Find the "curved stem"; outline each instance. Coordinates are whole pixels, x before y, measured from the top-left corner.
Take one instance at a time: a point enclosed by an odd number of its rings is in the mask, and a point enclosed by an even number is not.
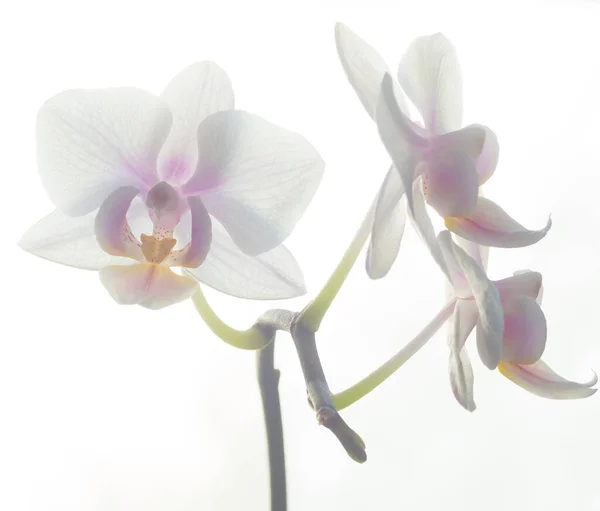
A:
[[[280,372],[274,368],[274,349],[275,341],[271,343],[257,353],[257,374],[260,390],[266,429],[268,449],[270,479],[271,511],[286,511],[287,507],[285,457],[281,408],[278,387]]]
[[[375,211],[376,199],[371,206],[342,258],[328,280],[321,290],[309,304],[300,312],[298,321],[301,322],[304,327],[313,332],[318,331],[322,320],[333,301],[337,295],[359,255],[371,232],[372,224]]]
[[[347,407],[359,400],[377,387],[393,374],[407,361],[423,347],[452,315],[457,299],[453,299],[444,306],[423,330],[389,360],[366,377],[351,387],[339,393],[333,395],[332,399],[335,406],[338,411]]]
[[[258,325],[254,325],[250,328],[246,330],[237,330],[226,324],[215,312],[208,303],[200,285],[198,289],[191,299],[200,315],[212,332],[225,342],[233,346],[241,349],[252,350],[261,349],[271,342],[273,336],[273,332],[268,332],[263,328]]]

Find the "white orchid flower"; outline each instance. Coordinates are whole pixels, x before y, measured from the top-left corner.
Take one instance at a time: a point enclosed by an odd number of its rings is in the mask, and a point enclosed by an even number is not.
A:
[[[494,173],[498,160],[499,149],[496,135],[488,127],[475,124],[462,128],[462,77],[455,49],[447,38],[440,33],[415,39],[409,46],[401,60],[397,75],[400,86],[421,114],[424,128],[410,120],[404,97],[381,56],[363,40],[344,25],[336,24],[336,41],[339,55],[348,79],[368,113],[377,123],[380,136],[393,161],[379,193],[367,259],[367,272],[371,278],[381,278],[387,274],[398,253],[404,229],[407,205],[415,226],[439,263],[435,239],[431,239],[432,225],[426,210],[415,211],[411,192],[405,195],[405,190],[411,190],[415,181],[420,177],[426,202],[443,217],[447,228],[465,238],[483,245],[499,247],[520,247],[530,245],[544,237],[551,224],[538,231],[530,231],[515,221],[494,202],[479,196],[478,190]]]
[[[482,362],[490,369],[498,368],[499,372],[518,385],[538,396],[555,399],[575,399],[591,396],[597,389],[592,388],[597,382],[597,377],[586,383],[573,382],[560,377],[541,360],[546,345],[547,329],[545,316],[540,306],[542,297],[542,277],[540,273],[527,270],[517,272],[511,277],[496,281],[490,281],[485,273],[486,259],[476,244],[459,240],[463,247],[454,242],[449,231],[442,231],[438,237],[439,243],[457,301],[449,332],[450,362],[449,370],[452,389],[456,398],[463,407],[470,411],[475,409],[473,394],[473,371],[464,345],[471,332],[476,329],[477,348]]]
[[[301,136],[281,128],[245,111],[235,110],[230,80],[222,69],[209,61],[188,66],[169,83],[160,98],[137,88],[116,88],[66,91],[51,98],[40,109],[37,120],[38,165],[44,187],[57,210],[32,227],[19,242],[25,250],[52,261],[79,268],[99,271],[102,283],[117,302],[157,309],[189,298],[197,288],[196,279],[223,292],[243,298],[266,299],[288,298],[305,293],[302,274],[293,256],[281,244],[294,227],[311,200],[321,180],[324,164],[316,150]],[[170,268],[183,267],[189,275],[177,275]]]

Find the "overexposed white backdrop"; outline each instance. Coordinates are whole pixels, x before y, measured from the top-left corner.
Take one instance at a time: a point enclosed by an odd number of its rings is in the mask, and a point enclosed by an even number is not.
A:
[[[329,275],[363,217],[390,163],[373,126],[346,80],[336,54],[333,25],[340,20],[377,48],[393,70],[412,38],[441,30],[457,47],[464,78],[465,122],[487,123],[500,137],[500,161],[495,175],[485,187],[486,194],[528,227],[539,228],[551,212],[554,224],[547,238],[530,248],[491,251],[490,276],[499,279],[525,267],[544,273],[544,305],[549,331],[545,360],[565,377],[583,380],[600,367],[600,337],[597,314],[600,285],[599,219],[600,5],[591,1],[446,2],[440,1],[258,3],[95,1],[14,2],[3,7],[1,105],[2,189],[0,376],[0,509],[11,511],[166,511],[268,509],[266,446],[253,355],[222,344],[204,325],[189,302],[158,311],[115,305],[94,274],[53,264],[21,251],[16,244],[23,231],[53,209],[39,182],[35,160],[35,113],[45,99],[66,88],[134,85],[158,94],[175,73],[196,60],[214,60],[231,75],[238,106],[307,136],[327,163],[323,184],[288,243],[305,272],[310,295],[279,305],[299,310]],[[454,401],[448,381],[446,340],[441,332],[387,383],[342,414],[367,443],[368,462],[360,466],[349,459],[330,432],[317,426],[306,401],[303,379],[290,338],[280,335],[276,351],[284,419],[290,509],[511,511],[600,510],[597,464],[600,454],[600,403],[597,397],[571,402],[548,401],[528,394],[474,360],[477,410],[470,415]],[[368,281],[362,256],[323,323],[317,342],[332,390],[342,390],[386,360],[425,325],[444,303],[443,277],[410,227],[396,264],[385,280]],[[221,315],[238,328],[247,326],[271,304],[242,301],[211,292],[208,298]]]

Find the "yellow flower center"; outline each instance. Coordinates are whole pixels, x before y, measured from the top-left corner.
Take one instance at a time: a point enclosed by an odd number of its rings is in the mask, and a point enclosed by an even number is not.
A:
[[[161,239],[141,233],[141,246],[142,252],[146,260],[151,263],[159,264],[167,258],[176,244],[176,240],[172,238],[166,237]]]

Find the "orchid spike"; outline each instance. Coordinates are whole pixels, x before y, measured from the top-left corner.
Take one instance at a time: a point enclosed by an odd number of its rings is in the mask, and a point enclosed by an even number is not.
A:
[[[305,293],[302,274],[293,256],[282,245],[314,196],[325,166],[317,151],[301,136],[270,123],[255,115],[234,109],[233,91],[227,74],[213,62],[195,63],[176,75],[159,98],[136,88],[121,88],[65,91],[49,99],[40,109],[37,120],[38,165],[44,187],[57,209],[30,229],[19,242],[22,248],[38,256],[77,268],[99,270],[101,281],[118,304],[138,304],[153,310],[190,298],[198,287],[196,279],[227,294],[251,299],[282,299]],[[174,273],[172,267],[186,268],[185,276]]]
[[[479,187],[493,175],[498,161],[499,147],[496,135],[486,126],[474,124],[462,128],[462,78],[456,50],[446,37],[439,33],[414,39],[400,61],[397,83],[381,57],[369,44],[339,22],[336,26],[336,41],[339,56],[348,79],[368,113],[377,123],[380,136],[393,162],[380,189],[367,258],[367,272],[371,278],[381,278],[387,274],[397,255],[403,234],[407,207],[410,217],[438,264],[443,265],[426,208],[418,210],[412,193],[404,192],[420,189],[425,201],[443,217],[447,228],[465,238],[483,245],[498,247],[522,247],[535,243],[545,236],[551,225],[550,220],[542,230],[530,231],[515,221],[495,203],[479,196]],[[409,118],[403,90],[420,112],[423,128]]]
[[[473,394],[473,371],[464,345],[471,332],[476,329],[477,346],[481,360],[490,369],[498,368],[499,372],[525,389],[539,396],[556,399],[576,399],[590,396],[596,392],[592,387],[598,382],[596,377],[585,383],[571,382],[557,375],[540,359],[546,347],[547,329],[546,319],[541,308],[542,286],[542,277],[540,273],[527,270],[515,272],[511,277],[496,281],[490,281],[485,272],[485,264],[477,244],[462,240],[463,248],[455,243],[449,230],[439,233],[438,239],[450,276],[454,293],[458,300],[449,332],[450,362],[450,379],[453,392],[459,403],[470,412],[475,409]]]

